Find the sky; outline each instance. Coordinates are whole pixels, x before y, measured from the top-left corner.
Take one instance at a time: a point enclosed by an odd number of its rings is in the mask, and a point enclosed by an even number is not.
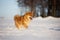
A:
[[[18,0],[0,0],[0,17],[12,17],[16,14],[19,14],[18,5],[16,1]]]

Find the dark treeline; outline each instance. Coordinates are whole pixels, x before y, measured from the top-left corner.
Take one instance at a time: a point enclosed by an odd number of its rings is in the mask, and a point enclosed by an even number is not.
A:
[[[51,16],[56,17],[60,17],[60,0],[17,0],[19,8],[20,7],[29,7],[30,9],[30,11],[34,11],[35,17],[41,16],[44,17]]]

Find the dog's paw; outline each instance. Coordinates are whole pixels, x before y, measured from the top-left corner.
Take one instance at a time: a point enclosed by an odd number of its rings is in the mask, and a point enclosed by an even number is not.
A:
[[[24,26],[25,29],[29,28],[27,27],[29,26]]]

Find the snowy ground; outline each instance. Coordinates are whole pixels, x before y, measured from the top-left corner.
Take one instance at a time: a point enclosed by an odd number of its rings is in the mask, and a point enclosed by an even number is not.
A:
[[[45,18],[37,17],[39,18],[34,18],[30,23],[28,29],[21,29],[19,30],[15,27],[13,19],[9,19],[5,18],[1,19],[3,18],[0,18],[0,40],[60,40],[60,18],[49,17]]]

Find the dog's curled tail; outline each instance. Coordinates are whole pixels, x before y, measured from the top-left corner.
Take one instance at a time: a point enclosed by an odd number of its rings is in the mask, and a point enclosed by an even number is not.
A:
[[[19,16],[18,14],[14,16],[14,20],[18,20],[20,18],[20,14]]]

